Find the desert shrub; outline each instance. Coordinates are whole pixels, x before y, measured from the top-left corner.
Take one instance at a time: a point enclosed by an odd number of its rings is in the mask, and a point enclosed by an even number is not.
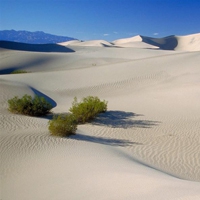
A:
[[[98,114],[106,111],[107,109],[107,103],[105,100],[101,101],[100,100],[98,97],[89,96],[84,98],[83,99],[81,102],[78,102],[76,96],[74,99],[72,106],[69,110],[75,117],[79,124],[80,123],[85,123],[95,118]]]
[[[28,72],[24,70],[18,70],[20,69],[16,70],[15,70],[10,73],[13,74],[17,74],[24,73],[28,73]]]
[[[62,115],[54,116],[52,120],[49,121],[49,130],[51,134],[51,135],[65,137],[70,135],[75,134],[75,133],[77,129],[77,122],[75,118],[72,114],[68,115]]]
[[[25,95],[21,98],[19,98],[16,96],[8,101],[9,107],[9,111],[14,113],[27,115],[34,116],[41,116],[47,114],[52,109],[52,105],[45,100],[45,98],[37,96],[36,95],[33,99],[32,97],[28,95]]]

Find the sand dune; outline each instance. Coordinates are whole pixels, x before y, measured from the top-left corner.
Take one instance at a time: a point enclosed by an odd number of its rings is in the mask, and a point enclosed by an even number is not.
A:
[[[58,43],[60,45],[65,46],[69,45],[78,44],[82,41],[79,40],[70,40],[70,41]]]
[[[71,45],[74,46],[95,46],[108,47],[112,46],[112,44],[104,40],[96,40],[86,41],[82,41],[74,40],[76,41],[72,41],[60,43],[58,44],[65,46]]]
[[[179,44],[176,48],[176,50],[187,51],[200,51],[200,34],[198,33],[199,34],[195,34],[184,36],[177,36],[178,44]]]
[[[159,48],[155,46],[153,46],[153,45],[142,42],[142,40],[141,36],[138,35],[130,38],[119,39],[112,42],[114,45],[122,47],[128,47],[143,48],[143,49],[146,48]]]
[[[193,35],[183,36],[170,36],[162,38],[152,38],[144,36],[141,36],[143,42],[159,47],[161,49],[166,50],[170,50],[187,51],[200,51],[200,34],[191,34]]]
[[[200,54],[197,43],[199,34],[191,36],[177,37],[178,44],[174,51],[162,51],[144,47],[140,37],[124,39],[113,42],[113,46],[125,46],[121,48],[103,48],[110,43],[99,41],[90,41],[84,45],[78,41],[71,43],[64,44],[74,51],[73,53],[59,53],[31,52],[1,49],[0,54],[0,154],[1,161],[0,166],[0,199],[41,200],[91,199],[152,200],[158,199],[171,200],[200,200],[200,138],[199,134],[200,118],[200,69],[198,64],[200,60]],[[12,114],[7,111],[7,100],[17,95],[21,96],[25,94],[34,95],[39,93],[54,104],[53,113],[66,113],[70,107],[74,97],[81,98],[90,95],[94,95],[108,101],[108,112],[102,114],[92,123],[78,126],[77,134],[68,138],[51,137],[48,133],[48,121],[52,116],[38,118]],[[162,40],[154,40],[146,37],[147,42],[162,46],[173,37],[169,37]],[[26,69],[32,73],[23,74],[7,74],[15,69]]]
[[[176,36],[174,35],[162,38],[155,38],[143,36],[140,35],[129,38],[126,38],[113,41],[113,44],[123,47],[127,47],[146,48],[158,48],[163,50],[167,50],[186,51],[200,51],[200,35],[199,33],[197,34],[193,34],[185,36]]]
[[[126,38],[120,39],[113,41],[114,44],[118,45],[131,42],[141,42],[142,40],[140,36],[138,35],[130,38]]]

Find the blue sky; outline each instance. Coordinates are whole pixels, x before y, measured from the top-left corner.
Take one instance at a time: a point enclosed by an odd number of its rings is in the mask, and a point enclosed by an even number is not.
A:
[[[83,40],[103,39],[110,41],[120,38],[132,37],[139,34],[141,35],[153,37],[162,37],[170,35],[185,35],[200,32],[200,0],[0,0],[0,30],[12,30],[43,31],[47,33],[77,38]]]

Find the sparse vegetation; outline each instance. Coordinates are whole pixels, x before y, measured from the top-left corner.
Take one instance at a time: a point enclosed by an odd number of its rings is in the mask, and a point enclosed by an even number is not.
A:
[[[72,114],[68,114],[70,115],[62,115],[54,116],[54,118],[50,121],[49,122],[49,130],[51,134],[51,135],[65,137],[70,135],[75,134],[75,133],[77,129],[77,122],[75,118]]]
[[[15,74],[28,73],[28,71],[24,70],[17,69],[17,70],[12,71],[11,74]]]
[[[93,119],[100,113],[107,111],[107,103],[105,100],[101,101],[98,97],[89,96],[84,98],[83,97],[82,101],[78,102],[76,97],[75,96],[73,103],[72,101],[72,106],[69,110],[71,113],[67,115],[55,115],[52,120],[49,121],[49,126],[48,128],[51,134],[52,135],[64,137],[71,135],[76,133],[78,123],[84,123],[88,122]],[[13,98],[8,100],[9,107],[8,110],[13,113],[22,114],[32,116],[41,116],[46,114],[49,113],[52,108],[52,105],[46,101],[44,97],[35,96],[33,99],[32,97],[28,95],[24,95],[21,99],[16,96]]]
[[[51,135],[65,137],[76,133],[78,123],[85,123],[92,119],[94,119],[99,113],[104,112],[107,110],[107,103],[106,101],[102,101],[97,97],[89,96],[84,98],[81,102],[78,102],[76,96],[74,99],[72,106],[69,110],[71,113],[68,115],[58,115],[54,116],[52,120],[49,121],[49,130],[51,134]]]
[[[21,98],[19,98],[16,96],[13,98],[9,100],[8,99],[9,108],[8,108],[10,112],[14,113],[27,115],[34,116],[41,116],[47,114],[52,109],[52,105],[45,100],[45,98],[37,96],[36,95],[33,99],[32,97],[28,95],[25,95]]]
[[[72,106],[69,110],[75,117],[79,124],[80,123],[85,123],[93,119],[100,113],[107,111],[107,103],[105,100],[101,101],[100,100],[98,97],[89,96],[84,98],[83,99],[81,102],[78,102],[76,96],[74,99]]]

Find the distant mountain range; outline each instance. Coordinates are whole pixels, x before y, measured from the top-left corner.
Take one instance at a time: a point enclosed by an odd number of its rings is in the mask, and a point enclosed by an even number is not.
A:
[[[73,38],[65,36],[59,36],[46,33],[45,33],[41,31],[32,32],[26,31],[5,30],[4,30],[0,31],[0,40],[8,41],[25,43],[36,44],[47,44],[51,43],[52,44],[69,41],[71,40],[75,40],[75,38]]]

